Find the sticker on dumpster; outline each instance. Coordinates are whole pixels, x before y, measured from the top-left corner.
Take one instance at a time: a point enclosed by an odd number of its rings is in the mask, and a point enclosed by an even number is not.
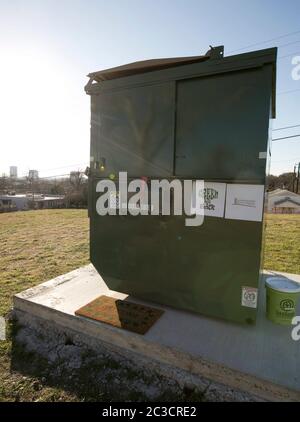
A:
[[[249,287],[244,286],[243,288],[242,286],[242,298],[241,302],[242,306],[246,307],[255,308],[257,307],[257,294],[258,296],[257,288]]]
[[[262,221],[263,208],[264,200],[264,185],[258,185],[228,184],[227,186],[226,203],[225,218],[230,219],[250,221]]]
[[[204,209],[204,215],[207,216],[220,217],[224,217],[225,200],[226,190],[226,184],[222,183],[204,182],[204,189],[201,189],[198,194],[200,195],[202,200],[201,202]],[[191,209],[191,214],[194,214],[196,212],[195,201],[195,190],[196,184],[194,181],[193,186],[193,191]]]
[[[112,210],[119,210],[121,205],[121,209],[125,209],[139,211],[144,211],[148,213],[153,210],[153,206],[151,204],[150,208],[148,204],[132,204],[124,202],[120,205],[120,196],[119,192],[111,192],[109,198],[109,208]]]

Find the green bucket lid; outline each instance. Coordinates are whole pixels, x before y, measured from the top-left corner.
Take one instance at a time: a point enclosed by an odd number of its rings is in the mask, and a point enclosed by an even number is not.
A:
[[[298,283],[294,281],[287,278],[281,277],[268,277],[266,280],[266,285],[274,290],[285,293],[300,293],[300,283]]]

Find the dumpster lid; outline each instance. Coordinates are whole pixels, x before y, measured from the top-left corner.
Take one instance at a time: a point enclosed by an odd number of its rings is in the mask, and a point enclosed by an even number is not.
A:
[[[265,64],[270,64],[273,66],[272,89],[272,118],[276,118],[276,66],[277,48],[271,48],[257,51],[249,52],[227,57],[224,57],[224,46],[210,46],[210,50],[204,55],[184,57],[166,58],[153,59],[140,61],[135,62],[111,68],[106,69],[88,74],[89,80],[85,87],[86,94],[92,94],[97,92],[101,82],[125,78],[125,84],[129,83],[126,77],[140,74],[151,73],[151,72],[209,61],[212,65],[209,69],[209,73],[215,73],[215,71],[220,65],[220,71],[227,71],[240,70],[254,66],[261,66]]]
[[[137,74],[142,73],[165,69],[172,67],[189,64],[200,62],[210,59],[210,55],[205,55],[203,56],[177,57],[175,58],[166,58],[154,59],[139,61],[112,68],[107,69],[100,71],[91,73],[87,76],[98,82],[129,76]]]

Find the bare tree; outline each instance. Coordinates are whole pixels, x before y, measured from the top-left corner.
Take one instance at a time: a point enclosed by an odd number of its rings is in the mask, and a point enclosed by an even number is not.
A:
[[[3,173],[1,177],[0,178],[0,191],[4,192],[8,190],[9,186],[8,185],[8,180],[7,176]]]

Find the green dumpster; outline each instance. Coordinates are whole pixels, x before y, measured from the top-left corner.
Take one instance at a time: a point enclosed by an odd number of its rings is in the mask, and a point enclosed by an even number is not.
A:
[[[270,156],[270,120],[275,117],[276,60],[277,49],[273,48],[225,57],[223,47],[214,47],[204,56],[142,61],[89,74],[89,81],[85,89],[91,97],[91,134],[89,186],[90,248],[91,261],[110,289],[125,293],[141,299],[236,322],[254,324],[256,319],[259,282],[263,265],[264,207],[266,197],[265,186]],[[127,172],[128,182],[136,179],[143,180],[149,187],[153,180],[204,181],[204,219],[202,225],[190,227],[185,224],[186,215],[178,215],[171,209],[170,215],[124,215],[118,211],[115,215],[98,215],[97,206],[101,193],[97,192],[100,181],[110,180],[118,185],[120,172]]]

